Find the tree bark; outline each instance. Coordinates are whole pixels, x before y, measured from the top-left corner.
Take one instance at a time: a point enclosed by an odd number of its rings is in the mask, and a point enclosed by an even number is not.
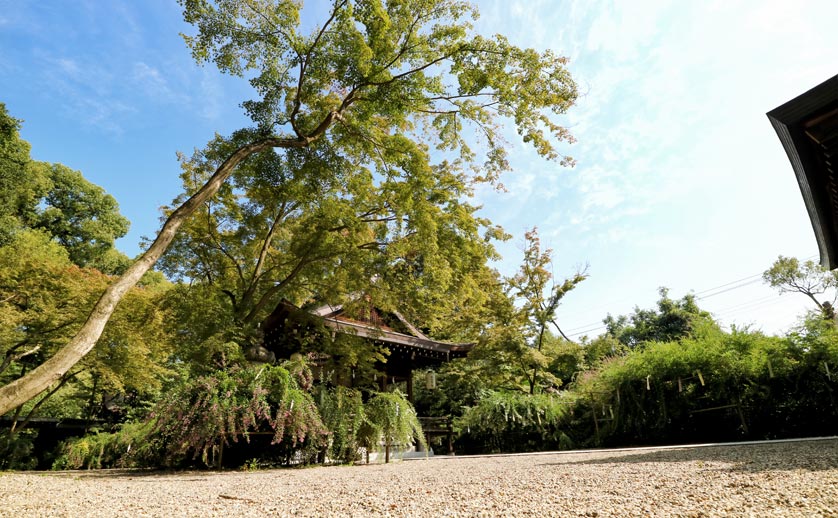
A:
[[[305,147],[322,134],[335,117],[330,114],[312,135],[297,139],[265,138],[239,148],[220,166],[209,180],[191,197],[170,215],[147,251],[104,291],[78,333],[52,357],[26,375],[0,388],[0,415],[5,414],[35,397],[60,379],[94,347],[118,303],[122,298],[158,260],[169,246],[181,224],[202,204],[214,195],[235,169],[238,164],[251,155],[275,147]]]
[[[64,376],[59,383],[37,402],[30,410],[27,414],[22,423],[18,426],[18,421],[19,413],[22,407],[21,405],[16,409],[15,416],[9,431],[8,437],[11,438],[25,428],[29,424],[39,408],[64,385],[75,376],[75,373],[68,376]]]

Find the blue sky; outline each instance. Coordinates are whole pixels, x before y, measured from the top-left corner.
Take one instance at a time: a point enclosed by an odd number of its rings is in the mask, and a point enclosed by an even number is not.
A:
[[[808,305],[803,295],[777,295],[757,279],[779,254],[810,258],[817,254],[816,244],[791,167],[764,113],[838,73],[838,1],[697,1],[693,2],[500,0],[479,2],[481,17],[475,28],[484,33],[503,33],[518,45],[553,50],[567,56],[583,95],[565,120],[579,142],[566,149],[579,163],[570,170],[540,159],[512,134],[509,138],[513,172],[502,180],[509,192],[477,191],[484,214],[516,237],[499,247],[504,257],[497,268],[511,275],[520,261],[523,231],[537,225],[544,243],[555,249],[554,273],[559,278],[586,264],[591,277],[567,297],[558,317],[566,332],[596,334],[602,317],[653,305],[660,285],[669,287],[674,297],[693,291],[724,324],[750,325],[770,333],[786,331]],[[216,132],[226,134],[248,123],[237,104],[250,97],[245,83],[195,65],[177,33],[187,31],[176,2],[162,0],[85,2],[0,0],[0,99],[15,117],[24,119],[23,137],[32,143],[34,158],[68,164],[115,196],[133,228],[118,246],[132,256],[142,235],[152,235],[159,224],[159,207],[179,194],[177,152],[203,146]]]

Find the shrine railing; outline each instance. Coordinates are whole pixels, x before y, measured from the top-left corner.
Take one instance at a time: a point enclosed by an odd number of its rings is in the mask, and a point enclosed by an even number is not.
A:
[[[430,447],[433,438],[438,437],[446,437],[447,455],[454,455],[453,440],[454,431],[453,428],[453,422],[450,416],[445,416],[441,417],[417,417],[420,423],[427,443]]]

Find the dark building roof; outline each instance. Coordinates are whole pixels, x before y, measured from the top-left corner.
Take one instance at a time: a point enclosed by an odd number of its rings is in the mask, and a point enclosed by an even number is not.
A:
[[[822,265],[831,269],[838,267],[838,179],[836,175],[838,171],[838,74],[805,93],[771,111],[767,114],[792,164],[817,240]]]
[[[431,339],[410,323],[398,312],[384,312],[370,305],[362,315],[349,315],[344,306],[325,305],[309,310],[302,310],[287,302],[282,302],[268,318],[264,324],[266,348],[282,353],[281,348],[274,345],[281,339],[281,335],[287,332],[289,324],[300,325],[306,323],[320,325],[340,333],[344,333],[376,341],[384,345],[393,353],[399,353],[438,362],[465,356],[474,347],[474,343],[450,343]]]

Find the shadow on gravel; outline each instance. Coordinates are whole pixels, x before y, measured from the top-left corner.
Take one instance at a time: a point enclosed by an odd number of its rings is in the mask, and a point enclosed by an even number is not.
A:
[[[196,468],[178,470],[174,469],[130,468],[119,468],[80,470],[28,471],[22,471],[18,473],[37,475],[67,476],[78,478],[103,478],[148,479],[165,477],[182,481],[203,481],[215,476],[236,473],[249,473],[254,474],[283,471],[290,471],[323,466],[316,465],[312,466],[300,467],[295,466],[287,467],[265,468],[250,472],[234,469],[225,469],[220,471],[216,469],[208,469],[204,470]]]
[[[56,475],[61,476],[61,475],[79,478],[118,478],[135,479],[169,477],[185,481],[203,481],[214,475],[222,473],[217,471],[187,471],[165,470],[141,469],[94,469],[90,470],[76,470],[56,471],[28,472],[33,474]]]
[[[792,471],[796,470],[823,471],[838,469],[838,440],[828,440],[797,443],[783,443],[728,446],[717,446],[647,451],[635,453],[615,452],[609,457],[587,460],[571,461],[564,463],[550,463],[550,465],[569,464],[587,464],[591,465],[645,463],[681,463],[685,462],[714,463],[719,462],[729,464],[723,468],[708,465],[707,469],[718,469],[753,473],[769,471]]]

